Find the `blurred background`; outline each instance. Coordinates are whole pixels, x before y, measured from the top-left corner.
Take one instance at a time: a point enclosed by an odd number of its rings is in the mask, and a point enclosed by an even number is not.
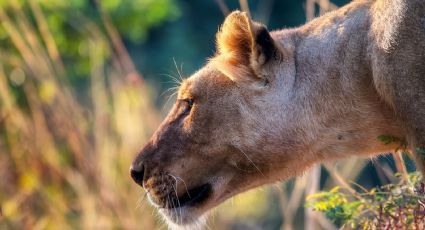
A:
[[[201,1],[169,0],[0,0],[0,229],[167,229],[158,214],[149,205],[142,190],[130,180],[128,173],[129,166],[138,149],[145,144],[174,101],[168,89],[176,85],[172,78],[189,76],[204,64],[215,52],[215,35],[226,14],[235,9],[249,11],[254,19],[267,25],[270,30],[298,26],[313,18],[345,4],[347,0],[288,0],[284,1],[264,0],[207,0]],[[394,181],[393,172],[405,170],[390,155],[374,159],[351,159],[317,167],[295,179],[251,191],[232,199],[212,212],[208,229],[337,229],[321,214],[304,207],[305,196],[337,185],[350,187],[353,181],[368,188]],[[413,169],[413,163],[405,158],[408,171]]]

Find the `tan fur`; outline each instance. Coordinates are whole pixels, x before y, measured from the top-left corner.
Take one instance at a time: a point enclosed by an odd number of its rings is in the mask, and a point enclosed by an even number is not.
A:
[[[359,0],[314,20],[299,28],[268,33],[263,25],[253,22],[245,13],[235,12],[228,16],[217,35],[217,53],[206,66],[182,83],[176,104],[166,119],[133,163],[133,169],[139,170],[144,169],[144,185],[153,203],[160,206],[167,205],[167,198],[174,188],[179,196],[195,186],[207,183],[212,185],[212,192],[207,200],[193,206],[186,206],[176,209],[160,209],[171,222],[181,225],[191,224],[207,211],[230,197],[254,187],[292,177],[316,163],[355,156],[370,156],[395,150],[399,143],[384,145],[377,137],[381,135],[389,135],[406,139],[415,155],[418,168],[425,172],[425,161],[418,148],[425,148],[425,3],[421,0],[381,0],[377,1]],[[193,108],[187,113],[187,99],[193,99]]]
[[[258,50],[255,38],[262,29],[265,29],[265,26],[251,20],[245,12],[232,12],[226,19],[216,36],[217,38],[217,54],[211,61],[214,63],[215,67],[231,79],[240,83],[245,81],[249,83],[256,80],[261,80],[261,74],[256,72],[265,62],[265,58]]]

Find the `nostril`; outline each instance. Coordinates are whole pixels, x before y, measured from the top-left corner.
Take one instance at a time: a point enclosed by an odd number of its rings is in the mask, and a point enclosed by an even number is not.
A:
[[[133,167],[133,165],[130,169],[130,173],[133,180],[139,185],[143,187],[144,172],[144,168],[143,166],[139,167]]]

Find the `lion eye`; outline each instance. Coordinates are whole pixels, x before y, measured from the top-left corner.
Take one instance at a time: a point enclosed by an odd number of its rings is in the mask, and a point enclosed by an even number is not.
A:
[[[185,112],[187,113],[191,111],[192,108],[194,103],[193,99],[188,99],[184,100],[186,104],[186,108]]]

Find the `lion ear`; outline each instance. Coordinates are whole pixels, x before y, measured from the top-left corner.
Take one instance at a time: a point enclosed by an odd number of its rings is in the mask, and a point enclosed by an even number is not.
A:
[[[216,36],[217,40],[217,49],[219,60],[226,70],[223,72],[233,72],[231,73],[224,73],[232,78],[237,78],[237,75],[248,77],[248,75],[261,79],[260,73],[262,66],[272,59],[276,53],[277,49],[274,41],[270,35],[266,27],[262,24],[252,21],[245,12],[235,11],[226,17],[225,21]],[[240,80],[249,80],[247,79],[237,79]],[[253,72],[250,74],[247,72]]]

